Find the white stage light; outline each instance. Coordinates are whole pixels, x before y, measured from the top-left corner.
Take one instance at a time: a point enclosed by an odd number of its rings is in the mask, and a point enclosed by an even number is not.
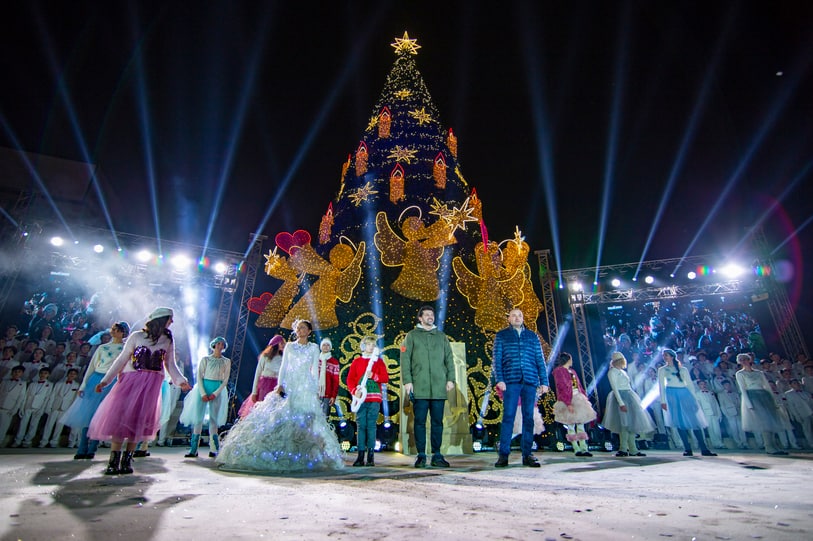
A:
[[[687,273],[687,278],[691,280],[697,279],[696,278],[697,276],[696,272],[692,271],[691,271]]]
[[[136,257],[140,262],[145,263],[149,261],[153,256],[150,251],[146,250],[140,250],[136,255]]]
[[[215,270],[218,274],[222,274],[226,272],[227,268],[227,264],[223,262],[219,262],[214,265]]]
[[[651,284],[654,282],[654,278],[650,275],[647,275],[644,280],[646,284]]]
[[[173,267],[179,270],[184,270],[188,268],[192,264],[192,260],[184,254],[177,254],[171,258],[171,263]]]
[[[736,278],[740,276],[745,272],[744,268],[734,263],[730,263],[721,268],[720,271],[723,275],[729,278]]]
[[[100,244],[96,244],[93,248],[93,251],[98,254],[102,253],[104,250],[104,246]]]
[[[620,287],[621,283],[621,282],[618,278],[614,278],[611,282],[611,285],[616,288]]]
[[[55,236],[50,239],[50,243],[54,246],[58,247],[63,245],[64,244],[64,240],[63,238],[58,236]]]
[[[569,282],[568,286],[571,291],[582,291],[583,289],[583,285],[579,282]]]

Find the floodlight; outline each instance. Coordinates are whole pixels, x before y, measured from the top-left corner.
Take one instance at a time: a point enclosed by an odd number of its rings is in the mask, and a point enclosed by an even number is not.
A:
[[[100,244],[97,244],[93,246],[93,250],[95,253],[100,254],[104,251],[104,246]]]
[[[153,256],[151,252],[145,249],[138,252],[136,255],[137,260],[143,263],[145,263],[149,261]]]
[[[650,276],[652,275],[647,275],[644,280],[646,284],[650,284],[654,283],[654,277]]]
[[[729,263],[720,269],[721,274],[729,278],[736,278],[742,275],[745,271],[745,269],[739,265],[735,263]]]
[[[54,246],[58,247],[63,245],[64,244],[64,240],[63,238],[58,236],[55,236],[50,239],[50,243]]]
[[[618,278],[614,278],[611,282],[611,285],[616,288],[620,287],[621,283],[621,282]]]
[[[171,263],[174,268],[178,270],[185,270],[191,265],[192,261],[189,257],[184,254],[177,254],[170,259]]]

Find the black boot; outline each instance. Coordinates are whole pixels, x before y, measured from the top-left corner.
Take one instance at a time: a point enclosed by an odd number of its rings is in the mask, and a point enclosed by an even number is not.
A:
[[[121,451],[111,451],[108,465],[104,473],[106,475],[118,475],[120,472],[119,465],[122,453]]]
[[[352,466],[356,467],[363,466],[365,465],[364,460],[364,450],[362,450],[358,452],[358,457]]]
[[[367,459],[366,466],[372,467],[375,466],[374,459],[374,449],[368,449],[367,454]]]
[[[119,470],[119,474],[132,474],[134,471],[132,467],[132,460],[134,453],[131,451],[125,451],[122,455]]]

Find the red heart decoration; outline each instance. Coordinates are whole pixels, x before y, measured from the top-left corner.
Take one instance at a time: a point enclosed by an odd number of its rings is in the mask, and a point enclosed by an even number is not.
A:
[[[278,233],[275,238],[275,242],[279,248],[289,254],[292,247],[301,247],[311,243],[311,234],[304,230],[297,230],[292,234],[285,232]]]
[[[252,297],[248,300],[247,305],[249,311],[258,314],[262,314],[267,304],[269,303],[273,296],[271,292],[263,292],[260,297]]]

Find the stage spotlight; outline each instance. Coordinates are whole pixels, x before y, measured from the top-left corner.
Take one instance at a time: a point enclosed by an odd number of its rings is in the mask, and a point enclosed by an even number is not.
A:
[[[689,280],[693,280],[696,279],[697,275],[694,271],[691,271],[687,273],[687,277]]]
[[[104,246],[100,244],[97,244],[93,246],[93,250],[95,253],[100,254],[104,251]]]
[[[482,450],[488,443],[488,433],[480,419],[474,424],[472,425],[471,430],[473,445],[473,450],[478,451]]]
[[[143,263],[145,263],[149,261],[153,256],[150,251],[146,250],[140,250],[136,255],[137,260]]]
[[[219,262],[214,265],[214,267],[215,271],[219,274],[224,274],[226,271],[228,267],[226,263],[224,262]]]
[[[611,285],[616,288],[620,287],[621,283],[621,281],[617,278],[616,278],[611,281]]]
[[[74,245],[78,245],[79,244],[79,240],[74,240]]]
[[[579,291],[583,291],[583,286],[580,282],[576,281],[574,282],[570,282],[569,281],[568,286],[570,290],[575,292]]]
[[[50,242],[53,246],[58,247],[62,246],[64,244],[64,240],[63,238],[58,236],[55,236],[50,239]]]
[[[651,275],[647,275],[644,280],[646,284],[650,284],[654,283],[654,277],[651,276]]]
[[[186,270],[192,264],[192,260],[184,254],[177,254],[171,258],[171,263],[175,269],[180,270]]]
[[[350,441],[345,440],[340,443],[341,451],[346,452],[350,451],[351,445]]]
[[[745,272],[744,268],[734,263],[731,263],[726,265],[720,269],[721,274],[729,278],[736,278],[740,276]]]

